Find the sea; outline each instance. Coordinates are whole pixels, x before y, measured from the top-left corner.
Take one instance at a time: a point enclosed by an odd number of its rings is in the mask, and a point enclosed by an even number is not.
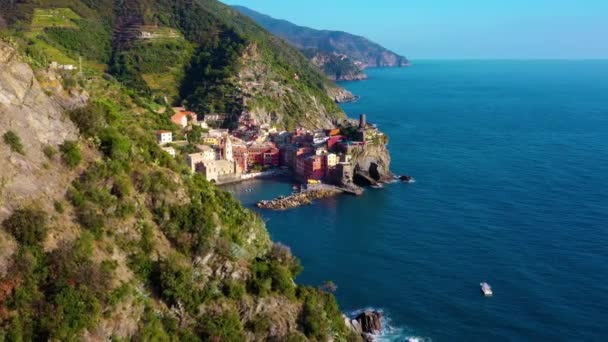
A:
[[[296,282],[316,286],[330,279],[337,285],[336,297],[345,313],[371,308],[384,312],[385,330],[378,341],[608,341],[608,61],[415,61],[410,68],[383,68],[367,70],[369,80],[341,84],[361,98],[342,107],[354,119],[362,112],[388,136],[394,174],[414,176],[415,184],[393,183],[381,189],[367,189],[362,197],[344,196],[318,201],[308,206],[281,212],[260,211],[274,240],[290,245],[294,254],[301,259],[304,269]],[[278,180],[261,180],[226,187],[252,209],[257,201],[291,193],[292,183]],[[479,284],[484,280],[493,287],[493,297],[482,297]]]

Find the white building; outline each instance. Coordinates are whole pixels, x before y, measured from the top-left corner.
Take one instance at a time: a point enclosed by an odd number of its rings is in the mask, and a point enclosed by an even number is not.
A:
[[[163,150],[173,157],[175,158],[176,156],[176,150],[172,147],[162,147],[162,151]]]
[[[161,145],[167,144],[173,142],[172,137],[172,132],[163,130],[160,130],[156,132],[156,135],[157,143]]]

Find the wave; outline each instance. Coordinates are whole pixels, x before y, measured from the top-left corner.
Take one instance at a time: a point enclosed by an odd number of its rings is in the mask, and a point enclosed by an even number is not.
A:
[[[414,330],[404,325],[399,326],[394,323],[390,315],[383,309],[374,308],[370,308],[360,309],[346,313],[349,318],[353,319],[362,312],[371,311],[375,311],[382,314],[382,331],[377,335],[373,336],[373,340],[376,342],[395,342],[399,341],[414,342],[432,342],[432,338],[428,337],[417,336]]]

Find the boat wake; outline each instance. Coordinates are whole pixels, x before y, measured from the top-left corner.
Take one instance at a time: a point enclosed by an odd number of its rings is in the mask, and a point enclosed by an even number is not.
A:
[[[382,331],[378,334],[373,336],[373,341],[378,342],[400,342],[404,341],[409,342],[432,342],[432,339],[428,337],[417,336],[414,330],[406,326],[396,326],[388,313],[382,309],[370,308],[357,310],[347,313],[347,316],[352,319],[361,313],[367,311],[376,311],[382,313]]]

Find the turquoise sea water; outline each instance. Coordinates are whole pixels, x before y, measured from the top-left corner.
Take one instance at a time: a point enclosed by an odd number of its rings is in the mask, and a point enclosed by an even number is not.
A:
[[[305,269],[297,281],[315,286],[330,278],[338,285],[337,298],[345,311],[371,307],[384,310],[394,331],[387,332],[384,339],[399,341],[412,336],[439,341],[534,341],[547,340],[608,341],[608,62],[535,61],[531,62],[430,61],[417,63],[410,69],[369,69],[370,80],[343,85],[361,97],[360,102],[343,105],[352,118],[363,112],[389,135],[393,172],[415,176],[416,184],[393,184],[381,189],[368,189],[362,198],[343,196],[285,212],[262,211],[274,240],[289,244],[302,262]],[[247,205],[291,191],[288,183],[262,181],[228,187]],[[487,280],[494,288],[493,298],[482,298],[478,282]]]

